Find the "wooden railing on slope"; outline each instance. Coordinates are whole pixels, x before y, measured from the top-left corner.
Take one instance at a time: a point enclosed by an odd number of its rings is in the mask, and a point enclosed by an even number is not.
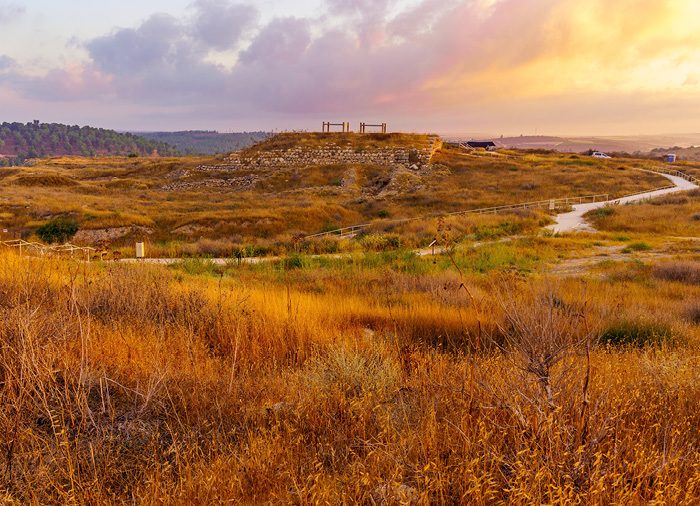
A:
[[[16,240],[1,241],[0,245],[10,248],[17,248],[21,256],[25,252],[30,252],[38,254],[42,256],[51,255],[70,254],[70,256],[77,252],[81,254],[85,254],[89,263],[92,253],[98,250],[90,247],[84,247],[75,245],[68,243],[53,246],[37,242],[31,242],[20,239],[14,239]]]
[[[679,177],[695,184],[700,185],[700,179],[688,174],[676,169],[664,168],[655,168],[648,171]]]
[[[601,202],[609,200],[609,194],[598,194],[589,196],[573,197],[569,197],[513,204],[446,213],[442,213],[418,217],[384,221],[383,223],[394,224],[398,224],[435,218],[466,215],[473,214],[494,214],[523,209],[541,209],[554,210],[576,204]],[[345,237],[352,236],[372,226],[372,223],[365,223],[341,228],[306,236],[305,239],[319,238],[332,236]]]

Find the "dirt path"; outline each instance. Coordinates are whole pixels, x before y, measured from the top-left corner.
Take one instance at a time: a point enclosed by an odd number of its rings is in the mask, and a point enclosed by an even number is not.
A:
[[[581,204],[573,206],[573,211],[567,213],[559,214],[556,218],[556,223],[547,228],[556,233],[572,232],[579,231],[591,231],[594,229],[584,220],[584,215],[590,211],[601,208],[608,205],[622,205],[647,200],[665,195],[698,188],[697,185],[680,177],[664,174],[659,174],[668,179],[675,185],[675,188],[664,189],[640,194],[604,202]]]
[[[605,261],[618,262],[630,262],[644,260],[652,260],[668,259],[676,257],[677,253],[658,251],[631,254],[629,253],[623,253],[624,246],[607,246],[595,249],[591,255],[571,258],[563,260],[559,263],[548,266],[546,272],[555,275],[562,277],[577,276],[585,273],[597,265]]]

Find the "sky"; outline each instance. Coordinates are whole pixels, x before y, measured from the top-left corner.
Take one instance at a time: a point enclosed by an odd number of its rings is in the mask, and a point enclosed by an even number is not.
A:
[[[133,130],[216,129],[220,131],[319,129],[322,121],[387,122],[392,130],[450,133],[482,132],[491,135],[627,135],[700,132],[700,1],[691,0],[347,0],[0,0],[0,121],[45,121]]]

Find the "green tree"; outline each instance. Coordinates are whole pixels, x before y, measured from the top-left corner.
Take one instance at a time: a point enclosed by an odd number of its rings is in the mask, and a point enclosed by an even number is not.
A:
[[[79,229],[78,225],[74,220],[62,219],[55,219],[39,227],[36,231],[37,236],[43,241],[50,244],[57,243],[64,243],[71,239],[76,234]]]

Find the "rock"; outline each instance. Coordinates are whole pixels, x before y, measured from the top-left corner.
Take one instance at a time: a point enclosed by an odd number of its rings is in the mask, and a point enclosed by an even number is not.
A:
[[[380,505],[398,504],[405,505],[417,505],[419,502],[419,495],[417,489],[408,485],[392,483],[378,486],[372,494],[372,498],[375,504]]]
[[[146,227],[136,226],[126,226],[124,227],[119,227],[100,229],[82,229],[77,232],[73,239],[73,241],[79,244],[96,244],[104,242],[109,242],[126,236],[134,232],[140,232],[149,235],[153,233],[152,229]]]

